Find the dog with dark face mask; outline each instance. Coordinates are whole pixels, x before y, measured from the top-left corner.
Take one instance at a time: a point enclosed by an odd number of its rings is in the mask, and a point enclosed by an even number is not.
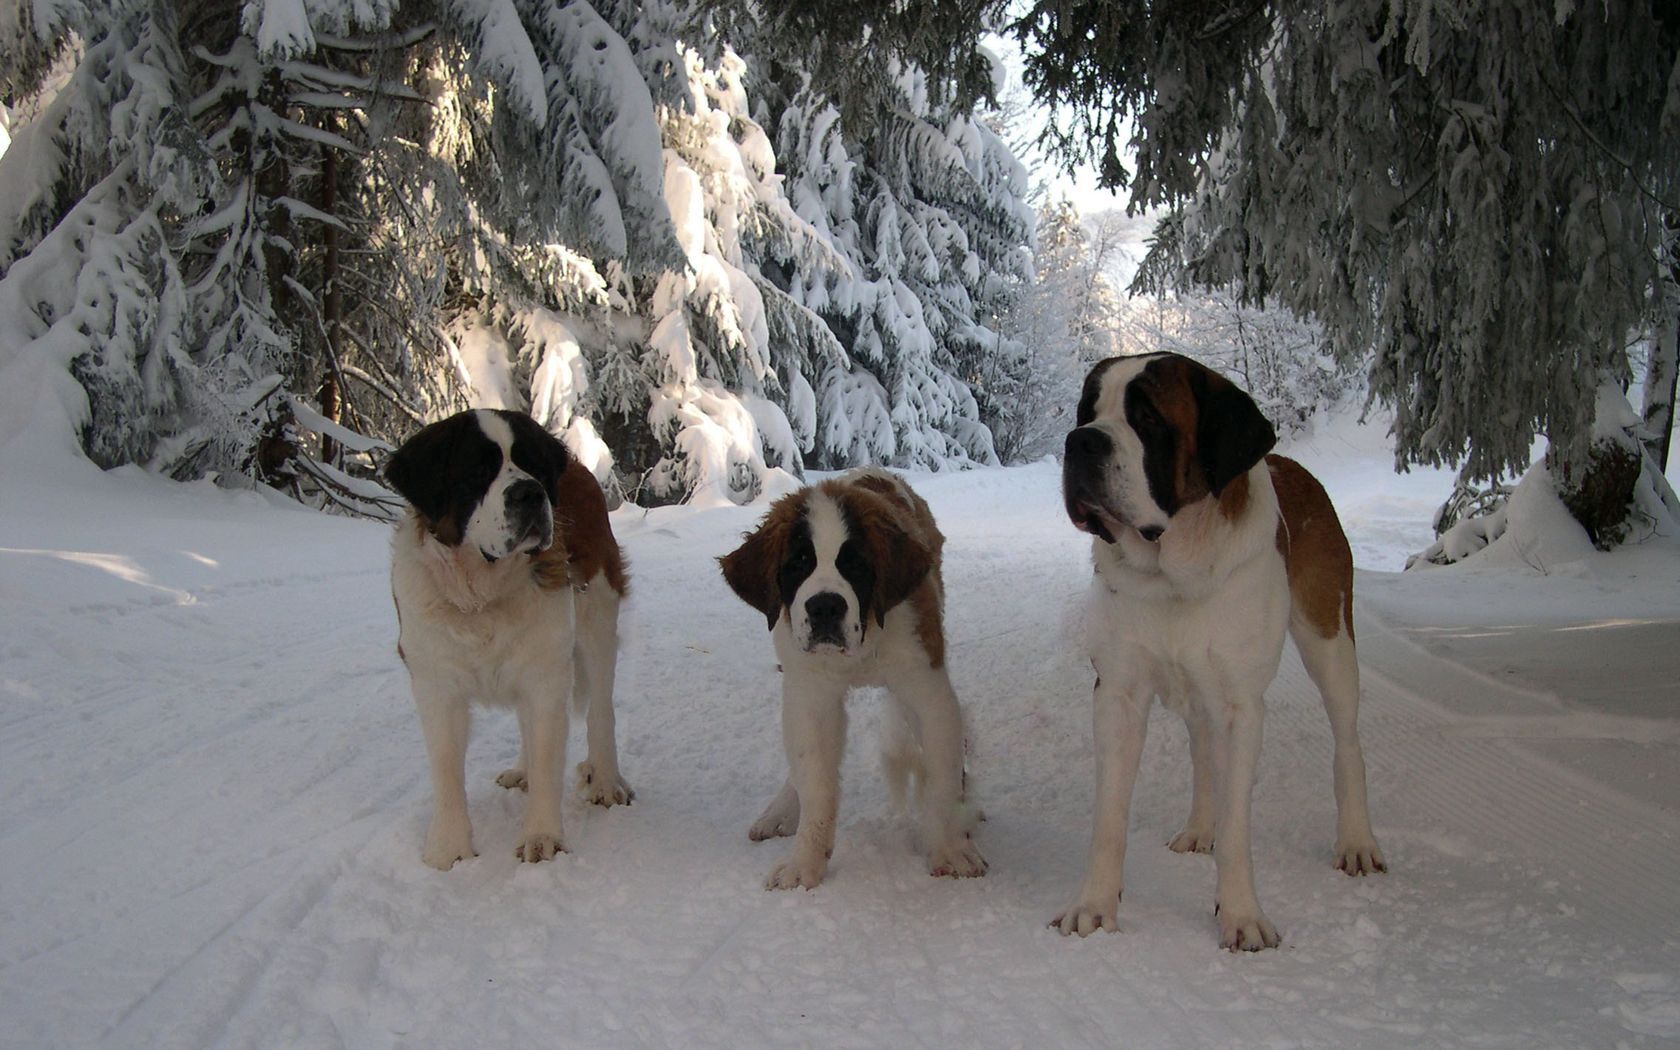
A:
[[[890,695],[883,757],[890,784],[901,797],[908,785],[916,789],[922,835],[932,875],[959,877],[982,876],[987,868],[970,835],[972,820],[964,799],[962,714],[946,668],[941,569],[943,538],[926,503],[897,476],[880,470],[860,470],[781,497],[737,550],[719,559],[724,577],[736,594],[765,616],[783,675],[782,723],[790,777],[748,833],[753,841],[796,834],[792,852],[768,874],[767,888],[816,887],[824,878],[834,842],[838,810],[839,772],[846,731],[845,698],[853,687],[884,686]]]
[[[1260,749],[1263,694],[1277,673],[1286,631],[1322,696],[1334,737],[1334,788],[1338,814],[1335,866],[1353,876],[1386,870],[1367,812],[1364,760],[1357,732],[1359,683],[1352,622],[1352,559],[1348,543],[1324,488],[1299,463],[1269,453],[1276,440],[1272,428],[1249,396],[1221,375],[1179,354],[1154,354],[1101,361],[1086,380],[1064,459],[1064,506],[1076,527],[1094,536],[1089,646],[1095,670],[1096,815],[1087,871],[1073,904],[1051,924],[1065,934],[1114,929],[1121,893],[1130,795],[1138,768],[1150,704],[1158,696],[1188,722],[1193,772],[1190,819],[1169,845],[1174,851],[1214,852],[1218,872],[1215,900],[1222,946],[1249,951],[1277,946],[1280,936],[1261,910],[1252,878],[1249,832],[1250,796]]]
[[[384,475],[412,507],[393,535],[392,588],[399,624],[399,654],[408,669],[430,764],[435,806],[422,854],[425,863],[443,870],[474,854],[463,775],[472,702],[515,709],[521,734],[521,762],[497,777],[502,787],[527,789],[529,797],[516,855],[528,862],[544,861],[563,849],[561,806],[569,702],[587,718],[588,759],[578,767],[584,797],[603,806],[629,803],[634,794],[618,772],[613,705],[619,603],[626,590],[625,565],[609,524],[603,493],[592,474],[528,415],[499,409],[464,412],[421,429],[390,456]]]

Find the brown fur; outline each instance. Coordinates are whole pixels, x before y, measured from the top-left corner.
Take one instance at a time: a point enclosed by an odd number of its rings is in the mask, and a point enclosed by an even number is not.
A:
[[[1266,457],[1280,509],[1278,547],[1285,559],[1295,615],[1305,619],[1321,637],[1330,638],[1345,626],[1350,639],[1353,635],[1352,603],[1353,565],[1350,547],[1328,495],[1320,484],[1303,466],[1284,456],[1273,454]]]
[[[1250,493],[1247,475],[1242,475],[1230,481],[1219,495],[1219,506],[1221,515],[1228,521],[1234,522],[1246,512],[1250,503]]]
[[[789,535],[794,525],[802,516],[811,490],[807,488],[783,496],[773,504],[758,526],[736,550],[718,559],[723,575],[730,586],[741,599],[766,616],[769,626],[773,628],[781,612],[777,576],[786,552]]]
[[[627,590],[627,577],[623,555],[612,533],[604,495],[593,474],[576,459],[571,458],[551,494],[554,507],[555,541],[551,547],[533,557],[533,569],[541,586],[551,589],[573,584],[586,584],[600,574],[621,597]]]
[[[943,537],[926,502],[898,477],[867,473],[850,479],[832,479],[818,487],[841,505],[850,526],[860,532],[871,549],[871,560],[877,571],[875,612],[878,623],[895,605],[908,600],[917,617],[916,633],[935,668],[944,664],[942,561]]]
[[[943,594],[940,566],[944,540],[925,501],[899,479],[890,475],[866,473],[831,479],[779,498],[737,550],[718,558],[724,577],[736,594],[764,615],[772,628],[780,617],[782,608],[777,581],[792,528],[804,514],[811,492],[820,492],[839,505],[854,535],[868,545],[876,574],[874,599],[863,615],[881,621],[888,610],[908,600],[917,617],[916,632],[934,667],[942,666],[944,658],[942,614]]]
[[[1209,494],[1209,489],[1200,460],[1197,439],[1200,413],[1198,402],[1191,384],[1191,370],[1199,366],[1183,358],[1169,357],[1150,363],[1134,382],[1141,385],[1156,410],[1179,436],[1174,448],[1173,475],[1179,506],[1186,506]]]

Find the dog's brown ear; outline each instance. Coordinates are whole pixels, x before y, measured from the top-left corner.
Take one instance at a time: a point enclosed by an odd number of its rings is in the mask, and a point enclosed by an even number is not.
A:
[[[1217,497],[1229,482],[1253,468],[1276,444],[1275,430],[1249,395],[1225,377],[1210,369],[1198,368],[1191,375],[1191,388],[1197,402],[1197,450],[1210,490]]]
[[[766,615],[768,629],[773,629],[781,613],[781,596],[779,592],[778,576],[786,555],[787,544],[793,526],[803,511],[804,492],[783,496],[763,518],[756,530],[749,534],[738,548],[718,559],[724,578],[734,592],[745,602]]]
[[[875,578],[869,601],[878,625],[883,627],[886,613],[909,597],[921,584],[932,567],[933,553],[926,542],[908,529],[891,502],[873,492],[854,488],[844,501],[849,530],[866,541]]]

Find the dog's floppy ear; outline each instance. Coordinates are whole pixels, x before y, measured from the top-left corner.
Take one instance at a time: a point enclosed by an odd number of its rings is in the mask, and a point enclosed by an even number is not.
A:
[[[467,416],[458,415],[428,425],[410,437],[388,459],[384,468],[385,478],[396,491],[408,501],[423,518],[432,523],[439,523],[447,515],[453,499],[447,467],[466,426],[473,425]]]
[[[923,581],[931,568],[933,555],[926,543],[908,530],[891,504],[885,499],[871,491],[855,489],[846,495],[845,508],[849,531],[866,543],[875,575],[870,601],[877,624],[883,627],[886,613],[909,597]]]
[[[790,534],[803,509],[805,493],[797,492],[783,497],[775,503],[756,528],[735,551],[717,558],[726,582],[742,600],[765,615],[769,629],[774,629],[781,612],[781,599],[778,576],[785,557]]]
[[[1276,444],[1276,436],[1272,426],[1249,395],[1223,376],[1210,369],[1198,367],[1191,374],[1190,385],[1197,402],[1197,446],[1199,459],[1212,494],[1217,497],[1229,482],[1253,468]]]
[[[527,414],[500,409],[496,414],[507,421],[513,434],[512,458],[515,466],[529,474],[540,483],[553,501],[559,480],[569,465],[570,455],[564,444]]]

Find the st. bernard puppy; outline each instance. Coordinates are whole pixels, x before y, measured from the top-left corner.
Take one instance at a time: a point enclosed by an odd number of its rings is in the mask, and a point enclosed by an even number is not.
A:
[[[783,674],[782,726],[791,776],[748,832],[753,841],[798,833],[791,853],[768,874],[767,888],[817,887],[825,875],[836,831],[840,767],[846,730],[845,698],[852,687],[885,686],[891,697],[882,759],[896,796],[913,782],[919,795],[920,828],[932,875],[960,877],[983,876],[987,866],[972,840],[964,798],[964,733],[960,708],[946,669],[941,568],[942,536],[926,503],[899,477],[884,471],[864,468],[781,497],[740,547],[719,560],[725,579],[738,596],[765,615]]]
[[[1097,802],[1086,876],[1073,902],[1052,924],[1064,934],[1114,930],[1122,888],[1129,804],[1152,700],[1157,696],[1187,720],[1191,743],[1193,798],[1188,822],[1169,844],[1174,851],[1214,852],[1217,868],[1216,910],[1222,947],[1247,951],[1276,946],[1280,937],[1256,898],[1250,858],[1250,796],[1261,746],[1263,694],[1277,672],[1286,629],[1323,698],[1334,737],[1334,788],[1338,811],[1336,866],[1352,876],[1387,870],[1368,817],[1363,757],[1356,729],[1359,685],[1352,621],[1352,557],[1326,491],[1299,463],[1268,453],[1276,441],[1272,428],[1248,395],[1217,373],[1183,356],[1165,353],[1105,360],[1090,371],[1066,446],[1063,481],[1066,510],[1076,527],[1093,535],[1095,572],[1089,645],[1098,680],[1094,692]]]
[[[421,856],[439,870],[475,855],[463,782],[471,702],[515,708],[521,735],[521,764],[497,777],[502,787],[527,789],[529,796],[516,855],[527,862],[541,862],[564,850],[561,810],[569,700],[587,715],[588,760],[578,767],[584,797],[601,806],[630,803],[634,794],[618,772],[613,705],[619,603],[627,587],[624,562],[609,525],[603,494],[592,474],[529,416],[509,411],[476,409],[424,427],[390,456],[384,475],[413,508],[393,538],[392,586],[399,624],[399,653],[409,672],[430,763],[435,807]]]

